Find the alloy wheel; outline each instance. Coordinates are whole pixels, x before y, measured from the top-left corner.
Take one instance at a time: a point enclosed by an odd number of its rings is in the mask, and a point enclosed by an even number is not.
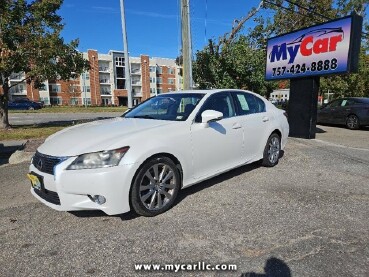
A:
[[[275,136],[273,136],[270,140],[268,147],[268,159],[271,164],[273,164],[277,162],[279,158],[280,150],[280,144],[279,137]]]
[[[172,168],[166,164],[162,163],[157,163],[150,167],[145,173],[141,181],[139,189],[140,199],[145,208],[151,211],[159,210],[163,208],[170,203],[174,196],[174,191],[176,187],[178,181],[174,172]]]
[[[349,115],[347,119],[347,123],[346,124],[349,129],[358,129],[359,124],[359,120],[358,120],[357,116],[353,115]]]

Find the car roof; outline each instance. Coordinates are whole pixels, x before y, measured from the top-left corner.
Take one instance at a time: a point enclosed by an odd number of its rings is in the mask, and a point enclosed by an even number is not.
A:
[[[220,92],[237,91],[246,92],[254,94],[258,95],[257,94],[251,91],[239,89],[210,89],[208,90],[186,90],[169,92],[161,94],[162,95],[170,95],[180,93],[184,93],[201,94],[212,94]]]

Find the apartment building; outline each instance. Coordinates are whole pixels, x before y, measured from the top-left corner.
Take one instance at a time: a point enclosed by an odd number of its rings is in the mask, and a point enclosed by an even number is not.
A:
[[[43,89],[35,89],[30,85],[23,82],[12,88],[10,92],[10,99],[25,97],[37,101],[42,101],[47,105],[92,105],[96,106],[105,105],[127,106],[128,100],[128,96],[126,86],[125,68],[126,64],[123,52],[110,50],[108,54],[101,54],[94,50],[89,50],[83,53],[84,58],[88,60],[90,64],[90,69],[78,76],[67,81],[59,81],[51,80],[45,81]],[[175,59],[149,57],[148,55],[142,55],[139,57],[130,57],[129,62],[131,77],[133,104],[135,105],[147,99],[152,96],[170,91],[181,90],[183,82],[179,73],[180,69],[175,63]],[[24,74],[23,73],[13,74],[10,80],[11,84],[17,83],[24,78]]]

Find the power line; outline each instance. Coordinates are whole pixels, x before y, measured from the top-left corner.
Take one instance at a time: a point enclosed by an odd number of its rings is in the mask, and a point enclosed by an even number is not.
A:
[[[311,8],[307,8],[295,2],[288,0],[284,0],[287,2],[298,7],[307,11],[314,15],[319,16],[327,20],[332,20],[335,18],[331,18],[324,15],[316,12]],[[299,12],[289,8],[285,7],[281,4],[279,4],[265,0],[263,1],[265,2],[278,7],[289,11],[295,13],[299,14],[306,17],[311,18],[311,16]],[[369,34],[365,32],[361,31],[362,35],[369,37]]]
[[[315,12],[314,9],[310,8],[311,7],[307,8],[305,7],[300,4],[299,4],[295,2],[293,2],[289,0],[284,0],[287,2],[294,5],[307,11],[323,18],[328,20],[332,20],[333,19],[322,14]]]

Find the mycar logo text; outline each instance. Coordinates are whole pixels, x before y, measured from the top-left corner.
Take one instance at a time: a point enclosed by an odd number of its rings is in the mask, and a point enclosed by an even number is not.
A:
[[[288,60],[288,64],[294,63],[296,56],[300,53],[301,55],[306,57],[315,54],[320,54],[330,52],[335,52],[339,43],[343,41],[344,37],[344,33],[341,27],[337,28],[322,28],[305,33],[289,43],[283,43],[279,45],[274,45],[270,54],[269,59],[271,63],[282,60]],[[324,36],[324,38],[320,37]]]

